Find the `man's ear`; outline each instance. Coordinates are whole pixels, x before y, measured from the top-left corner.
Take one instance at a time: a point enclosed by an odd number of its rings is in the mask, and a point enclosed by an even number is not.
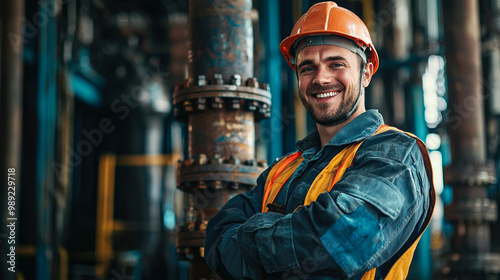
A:
[[[370,83],[373,74],[374,68],[374,66],[372,62],[368,62],[365,68],[366,70],[363,77],[363,87],[367,87]]]

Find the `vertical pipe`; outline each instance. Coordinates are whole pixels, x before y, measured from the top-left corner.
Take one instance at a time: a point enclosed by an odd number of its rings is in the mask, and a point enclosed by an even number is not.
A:
[[[238,155],[240,159],[249,160],[255,158],[255,131],[254,114],[251,112],[229,111],[215,111],[208,114],[196,114],[190,115],[189,128],[189,156],[193,157],[204,153],[208,158],[212,158],[217,155]]]
[[[409,125],[409,130],[419,137],[421,139],[425,139],[427,135],[427,129],[425,119],[422,79],[423,71],[422,63],[416,63],[413,65],[414,73],[412,76],[411,83],[407,90],[406,113],[406,118]],[[408,276],[408,280],[419,279],[431,279],[432,271],[432,263],[430,251],[430,229],[427,229],[423,234],[415,252]]]
[[[266,144],[268,150],[267,153],[269,161],[273,160],[279,157],[284,153],[283,148],[284,138],[283,140],[284,123],[292,120],[282,119],[287,116],[282,114],[283,103],[282,100],[282,74],[281,68],[282,58],[278,46],[282,37],[280,31],[280,23],[278,15],[280,11],[280,0],[269,0],[267,1],[261,1],[262,37],[265,42],[265,53],[266,59],[263,63],[264,75],[264,80],[269,81],[270,85],[273,90],[272,101],[273,109],[269,120],[262,123],[263,127],[259,136]],[[292,99],[292,90],[289,93],[289,100]],[[291,113],[293,108],[288,108]]]
[[[244,80],[253,76],[253,38],[251,16],[251,10],[252,2],[245,0],[234,1],[194,0],[189,0],[189,32],[191,37],[189,55],[189,77],[196,77],[202,75],[212,77],[216,74],[222,74],[223,81],[228,81],[233,74],[238,73]]]
[[[181,257],[190,261],[190,279],[219,279],[217,275],[209,268],[204,260],[205,229],[209,219],[214,216],[229,198],[254,186],[258,176],[265,168],[264,163],[258,163],[255,157],[255,122],[270,115],[270,96],[268,84],[258,82],[253,76],[253,37],[251,11],[252,0],[225,1],[217,0],[190,0],[189,5],[190,41],[188,78],[184,83],[177,86],[173,98],[176,117],[187,123],[189,137],[188,158],[178,164],[177,187],[185,192],[185,220],[181,222],[176,243],[178,252]]]
[[[463,0],[455,1],[443,0],[444,17],[445,41],[450,110],[450,125],[449,130],[450,138],[456,140],[451,142],[451,151],[454,162],[475,163],[482,163],[486,160],[485,148],[484,111],[482,107],[483,96],[481,85],[482,76],[481,63],[481,54],[478,6],[477,0]]]
[[[453,187],[453,202],[445,210],[445,217],[455,225],[452,243],[452,250],[449,263],[450,269],[450,274],[458,279],[497,279],[500,272],[500,254],[490,253],[490,223],[497,219],[496,203],[488,198],[487,187],[495,181],[495,172],[493,166],[487,163],[485,143],[485,126],[483,104],[482,73],[480,35],[478,0],[443,0],[444,20],[444,34],[447,65],[446,69],[447,75],[449,104],[448,109],[449,116],[448,131],[450,138],[450,143],[452,162],[446,169],[445,181]]]
[[[500,114],[500,45],[497,44],[490,52],[489,61],[489,74],[488,78],[489,88],[489,92],[492,96],[492,100],[491,105],[495,108],[492,113],[496,115],[497,121]],[[488,35],[493,37],[496,41],[500,40],[500,0],[491,0],[491,9],[493,20],[492,19],[493,24],[492,29]],[[492,236],[500,236],[500,223],[497,219],[492,231]],[[493,239],[493,250],[500,251],[500,238]],[[497,183],[496,195],[497,199],[497,206],[500,202],[500,184]],[[500,167],[500,154],[497,149],[497,171]],[[500,128],[497,123],[497,129],[500,129]],[[498,148],[499,143],[496,144]]]
[[[411,64],[413,70],[410,78],[409,85],[406,89],[406,113],[405,120],[409,125],[408,129],[421,139],[425,139],[428,133],[425,118],[424,94],[422,81],[422,77],[425,70],[425,64],[423,60],[419,60]],[[412,40],[411,50],[413,54],[420,54],[427,51],[425,43],[428,43],[428,34],[423,31],[426,24],[425,19],[428,11],[422,1],[411,1],[408,5],[410,17],[407,27],[411,32]],[[415,252],[408,276],[408,280],[419,279],[431,279],[432,271],[432,261],[430,249],[430,229],[427,229],[423,234]]]
[[[21,164],[20,160],[21,156],[22,130],[23,62],[22,58],[23,50],[23,45],[22,41],[13,40],[13,38],[20,38],[23,33],[24,0],[18,1],[1,1],[0,6],[0,46],[0,59],[2,62],[0,66],[0,127],[2,132],[0,135],[0,178],[4,185],[7,181],[7,170],[10,168],[15,168],[15,173],[16,209],[19,209],[20,195],[21,191]],[[8,270],[7,258],[6,254],[10,251],[10,246],[7,241],[7,235],[5,236],[0,236],[0,252],[7,252],[0,257],[1,262],[0,269],[0,278],[8,280],[14,279],[15,274]],[[7,184],[0,195],[0,217],[4,223],[8,217],[12,217],[7,213]],[[19,210],[14,213],[16,218],[19,214]]]
[[[245,80],[253,76],[253,38],[251,16],[251,1],[209,1],[191,0],[189,7],[189,30],[191,35],[189,56],[189,77],[196,78],[203,76],[209,79],[216,79],[206,82],[220,85],[231,80],[234,74],[240,75],[240,80]],[[189,157],[194,157],[200,154],[204,154],[211,158],[217,155],[239,155],[241,159],[247,160],[255,158],[254,113],[248,112],[217,110],[211,110],[201,114],[190,114],[189,119]],[[214,106],[225,106],[218,100],[213,103],[220,103]]]
[[[38,69],[37,100],[38,128],[36,186],[37,229],[36,260],[36,274],[39,280],[50,279],[53,267],[54,250],[53,237],[53,212],[52,195],[55,182],[54,174],[50,168],[51,164],[55,159],[55,142],[57,101],[56,92],[56,55],[55,22],[54,17],[49,17],[46,25],[39,25],[38,50]],[[39,13],[50,15],[52,14],[50,9],[54,7],[54,0],[40,2]]]
[[[497,46],[489,52],[489,74],[488,85],[489,93],[491,96],[490,108],[493,114],[500,115],[500,46]],[[500,36],[495,38],[499,41]]]

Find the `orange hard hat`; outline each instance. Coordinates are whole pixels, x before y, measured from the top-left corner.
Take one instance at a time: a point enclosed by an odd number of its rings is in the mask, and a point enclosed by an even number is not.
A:
[[[294,48],[298,39],[313,35],[337,35],[351,40],[364,51],[368,49],[369,53],[368,61],[373,63],[374,67],[374,74],[377,70],[379,65],[379,61],[377,53],[373,45],[368,29],[362,20],[355,14],[349,10],[338,6],[335,2],[322,2],[314,5],[297,21],[289,37],[285,38],[280,45],[280,49],[288,63],[296,71]]]

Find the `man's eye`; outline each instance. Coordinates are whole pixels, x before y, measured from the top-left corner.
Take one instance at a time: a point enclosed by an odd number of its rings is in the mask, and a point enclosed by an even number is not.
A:
[[[344,66],[340,63],[333,63],[332,65],[331,63],[331,68],[336,68]]]
[[[300,72],[303,73],[309,72],[313,70],[313,67],[303,67]]]

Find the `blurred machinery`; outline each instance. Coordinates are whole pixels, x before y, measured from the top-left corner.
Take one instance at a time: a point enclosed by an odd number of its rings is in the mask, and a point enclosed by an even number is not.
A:
[[[165,60],[168,49],[163,35],[167,33],[167,22],[160,17],[146,15],[146,11],[132,7],[121,7],[117,12],[95,20],[100,27],[88,45],[88,55],[97,59],[91,65],[101,73],[107,73],[98,89],[104,92],[97,107],[95,123],[87,124],[78,113],[75,130],[83,133],[74,140],[77,146],[87,141],[96,146],[95,159],[85,159],[84,169],[95,163],[98,168],[93,178],[97,182],[95,192],[84,191],[85,184],[74,183],[73,188],[72,218],[82,221],[95,221],[95,224],[70,223],[69,228],[70,240],[79,239],[85,242],[70,242],[67,246],[70,259],[70,276],[75,277],[94,277],[98,279],[111,279],[121,276],[148,279],[159,277],[175,277],[175,260],[168,260],[174,233],[173,222],[174,218],[173,207],[174,199],[173,192],[175,171],[173,167],[179,152],[166,145],[174,136],[170,134],[173,130],[168,121],[172,107]],[[76,174],[76,180],[91,184],[87,176],[93,173],[85,171]],[[85,52],[87,46],[81,46],[79,50]],[[144,10],[156,8],[145,5]],[[81,211],[88,206],[90,211]],[[84,14],[93,12],[89,9]]]
[[[49,0],[40,2],[27,1],[24,18],[21,4],[17,9],[19,16],[18,22],[25,25],[25,31],[8,30],[11,36],[17,36],[20,49],[1,47],[6,51],[16,51],[19,55],[10,57],[17,60],[24,46],[25,84],[20,78],[10,77],[6,80],[13,81],[11,94],[1,94],[14,102],[23,96],[15,92],[13,85],[21,83],[24,93],[24,104],[10,105],[14,113],[21,114],[19,108],[26,107],[22,126],[17,121],[8,123],[23,131],[23,153],[17,156],[24,164],[22,169],[13,162],[7,163],[18,170],[18,179],[23,178],[23,193],[18,188],[17,197],[18,233],[16,237],[16,274],[2,269],[0,279],[108,279],[127,277],[139,279],[177,278],[177,262],[173,242],[175,223],[174,203],[175,181],[175,164],[180,153],[180,136],[172,119],[173,114],[166,61],[169,54],[168,22],[162,4],[156,1],[142,1],[140,5],[131,1],[127,3],[107,1],[105,6],[102,2]],[[1,70],[2,74],[14,75],[18,72]],[[20,144],[19,133],[12,133],[13,138]],[[11,41],[2,39],[2,44],[11,45]],[[2,67],[15,64],[2,61]],[[19,149],[12,147],[12,153]]]
[[[191,262],[190,279],[219,279],[208,267],[204,261],[204,245],[206,225],[211,217],[235,194],[246,191],[255,185],[256,179],[266,166],[265,161],[257,161],[255,154],[255,123],[270,116],[270,102],[271,98],[268,85],[258,81],[253,75],[253,38],[251,13],[252,1],[222,1],[190,0],[189,5],[190,42],[188,79],[177,87],[173,97],[176,118],[188,124],[188,157],[178,164],[177,187],[185,193],[184,207],[185,215],[178,232],[176,245],[180,255]]]

